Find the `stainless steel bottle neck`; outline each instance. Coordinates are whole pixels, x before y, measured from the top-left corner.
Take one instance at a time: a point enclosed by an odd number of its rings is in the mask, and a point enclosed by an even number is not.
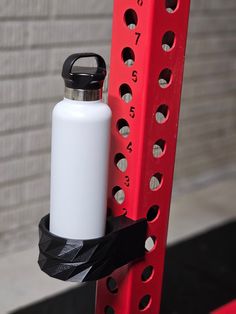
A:
[[[94,101],[102,99],[102,89],[91,90],[73,89],[66,87],[65,88],[65,95],[64,93],[65,98],[72,99],[70,100],[85,101]]]

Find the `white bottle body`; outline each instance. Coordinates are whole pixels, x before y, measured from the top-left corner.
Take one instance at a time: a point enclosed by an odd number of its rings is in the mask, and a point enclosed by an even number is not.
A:
[[[61,237],[75,239],[90,239],[103,236],[105,232],[107,197],[108,162],[110,138],[110,131],[111,111],[109,106],[99,101],[78,101],[65,98],[54,107],[52,117],[51,180],[50,209],[50,232]]]

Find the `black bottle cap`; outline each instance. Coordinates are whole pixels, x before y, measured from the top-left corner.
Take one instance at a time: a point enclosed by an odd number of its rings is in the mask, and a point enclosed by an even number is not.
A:
[[[102,88],[103,84],[106,74],[106,64],[104,60],[100,55],[93,53],[77,53],[69,56],[65,61],[62,70],[62,76],[65,82],[65,86],[72,89],[93,90]],[[97,63],[97,67],[73,66],[76,61],[82,58],[95,58]]]

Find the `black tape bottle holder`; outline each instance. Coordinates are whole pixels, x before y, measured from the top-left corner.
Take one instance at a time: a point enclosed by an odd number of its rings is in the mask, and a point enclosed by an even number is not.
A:
[[[107,219],[106,233],[105,236],[99,238],[86,240],[68,239],[60,237],[49,232],[49,222],[50,216],[48,215],[41,219],[39,226],[39,257],[38,262],[41,270],[50,276],[65,281],[72,281],[81,282],[97,280],[110,274],[116,269],[124,265],[144,257],[145,253],[145,244],[147,225],[146,219],[142,219],[135,221],[125,216],[111,217]],[[73,54],[65,60],[62,73],[65,83],[66,91],[70,93],[74,90],[78,91],[83,90],[88,94],[82,94],[82,97],[94,97],[94,91],[101,90],[106,73],[106,64],[102,57],[96,54],[90,53]],[[76,60],[88,57],[94,57],[97,62],[97,68],[79,67],[79,72],[72,73],[71,69]],[[75,97],[81,97],[81,94],[74,94]]]

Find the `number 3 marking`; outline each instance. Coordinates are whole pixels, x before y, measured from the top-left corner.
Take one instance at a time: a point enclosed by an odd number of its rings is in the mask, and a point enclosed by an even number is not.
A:
[[[130,186],[130,180],[129,176],[125,176],[125,180],[124,184],[128,187]]]

